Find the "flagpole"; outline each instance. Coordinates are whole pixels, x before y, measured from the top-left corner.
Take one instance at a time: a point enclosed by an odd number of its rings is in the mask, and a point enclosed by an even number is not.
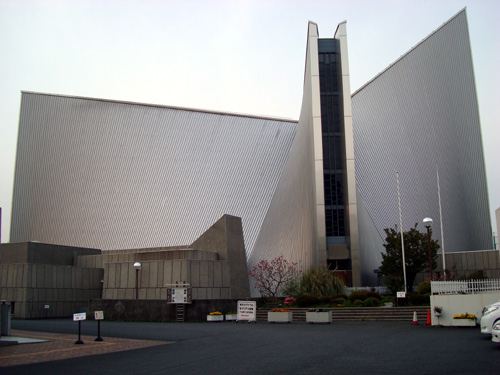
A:
[[[399,174],[400,173],[396,172],[397,184],[398,199],[399,215],[400,224],[401,240],[402,251],[403,271],[404,279],[405,297],[407,292],[406,270],[405,254],[404,245],[404,239],[403,232],[402,219],[401,206],[400,193],[399,178]]]
[[[440,187],[439,178],[438,165],[436,165],[437,186],[438,192],[439,211],[440,217],[441,242],[442,256],[443,268],[443,272],[444,280],[446,280],[446,263],[445,259],[444,238],[443,228],[442,211],[441,200]]]

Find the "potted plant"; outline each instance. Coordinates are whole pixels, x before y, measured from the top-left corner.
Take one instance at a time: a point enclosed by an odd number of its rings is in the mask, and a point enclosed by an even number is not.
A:
[[[453,326],[475,326],[476,324],[477,317],[475,315],[466,313],[464,314],[453,315]]]
[[[225,318],[226,321],[236,321],[237,319],[237,313],[233,311],[228,311],[230,312],[226,313]]]
[[[306,312],[306,322],[313,324],[314,323],[325,323],[330,324],[332,321],[332,312],[330,311],[326,311],[322,309],[310,309],[310,310]]]
[[[278,309],[272,309],[272,310],[268,312],[268,322],[274,323],[279,322],[284,323],[288,323],[292,322],[292,311],[287,309],[282,309],[276,308]]]
[[[223,321],[224,316],[223,316],[221,312],[217,311],[213,312],[212,312],[208,315],[207,316],[207,321],[212,322],[216,322]]]

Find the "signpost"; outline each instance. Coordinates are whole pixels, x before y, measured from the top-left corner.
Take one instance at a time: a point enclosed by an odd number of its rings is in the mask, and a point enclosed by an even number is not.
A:
[[[236,322],[242,321],[255,322],[256,322],[256,301],[238,301],[237,310],[237,318]]]
[[[100,321],[104,319],[104,316],[103,311],[95,311],[94,314],[94,319],[97,320],[98,324],[98,337],[94,340],[97,341],[103,341],[103,340],[100,334]]]
[[[84,344],[82,340],[81,339],[81,322],[82,320],[86,320],[86,313],[76,313],[78,314],[73,314],[73,319],[74,321],[78,321],[79,326],[78,339],[75,343],[76,344]]]

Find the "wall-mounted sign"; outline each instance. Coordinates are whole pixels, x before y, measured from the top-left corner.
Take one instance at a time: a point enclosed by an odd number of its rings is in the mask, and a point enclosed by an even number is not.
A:
[[[86,313],[76,313],[78,314],[73,314],[73,320],[76,321],[86,320]]]
[[[167,302],[170,303],[179,304],[183,304],[192,303],[192,288],[186,288],[178,287],[176,288],[172,288],[167,290]]]
[[[240,321],[256,321],[256,301],[238,301],[237,310],[237,320]]]

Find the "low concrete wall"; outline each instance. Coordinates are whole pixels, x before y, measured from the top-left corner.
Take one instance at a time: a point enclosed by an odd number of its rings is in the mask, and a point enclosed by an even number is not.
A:
[[[176,305],[167,303],[165,300],[110,300],[100,299],[90,301],[89,314],[88,318],[93,318],[93,311],[104,311],[104,319],[109,320],[154,321],[176,321]],[[185,321],[206,321],[206,317],[210,312],[219,311],[224,314],[232,311],[236,312],[237,308],[237,300],[231,299],[217,300],[197,300],[190,304],[185,304]]]
[[[14,317],[22,319],[68,317],[82,309],[88,307],[88,300],[102,297],[102,287],[103,269],[80,268],[68,266],[41,264],[9,264],[0,266],[1,297],[11,303]],[[44,306],[49,306],[48,310]]]
[[[490,304],[500,301],[500,292],[483,292],[485,293],[471,294],[463,294],[433,295],[430,297],[431,307],[431,319],[432,325],[453,326],[453,316],[466,313],[473,314],[477,317],[479,322],[483,308]],[[434,315],[434,306],[438,306],[442,307],[442,314],[439,318]]]

